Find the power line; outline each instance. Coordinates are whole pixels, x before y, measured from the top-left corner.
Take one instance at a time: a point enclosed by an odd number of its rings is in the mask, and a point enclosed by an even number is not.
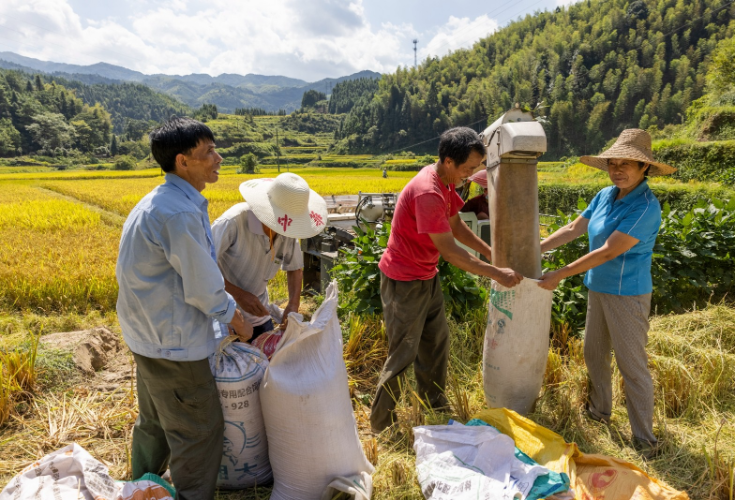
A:
[[[384,154],[390,154],[401,151],[436,140],[437,140],[441,137],[438,135],[436,136],[408,146],[391,151]],[[463,126],[472,127],[480,123],[489,121],[487,117],[474,122]],[[498,117],[502,115],[501,113]]]

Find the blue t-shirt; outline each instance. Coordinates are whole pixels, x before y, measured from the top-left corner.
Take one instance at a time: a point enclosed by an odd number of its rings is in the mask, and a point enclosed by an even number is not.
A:
[[[620,295],[642,295],[652,292],[651,264],[654,246],[661,222],[661,206],[645,180],[621,200],[616,200],[619,190],[615,185],[601,190],[595,197],[581,216],[589,219],[588,232],[591,252],[601,248],[614,231],[619,231],[637,239],[638,243],[626,252],[613,259],[587,271],[584,282],[589,289],[596,292]]]

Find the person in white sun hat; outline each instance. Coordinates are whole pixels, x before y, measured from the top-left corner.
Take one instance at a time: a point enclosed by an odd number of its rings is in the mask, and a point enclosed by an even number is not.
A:
[[[579,217],[541,242],[541,252],[550,251],[588,232],[590,252],[566,266],[543,275],[538,286],[550,290],[555,289],[563,279],[586,271],[584,283],[589,290],[584,345],[584,355],[589,377],[589,395],[586,408],[588,418],[608,424],[612,413],[611,351],[615,353],[616,362],[625,383],[625,397],[633,438],[633,444],[645,458],[653,458],[658,451],[658,442],[653,432],[654,387],[647,363],[646,347],[652,290],[651,270],[653,250],[661,222],[661,208],[647,181],[648,176],[673,174],[677,169],[653,159],[650,135],[642,129],[625,129],[609,149],[597,156],[582,156],[580,162],[607,172],[613,185],[601,190]]]
[[[292,173],[284,173],[275,178],[254,179],[241,183],[239,190],[246,202],[236,204],[214,221],[212,231],[218,263],[225,281],[225,288],[234,298],[243,314],[253,325],[253,341],[261,334],[274,330],[273,316],[285,328],[290,312],[298,312],[303,278],[303,257],[297,239],[313,237],[324,230],[327,220],[327,208],[325,200],[308,186],[305,180]],[[267,285],[280,269],[285,270],[287,277],[289,299],[281,319],[280,308],[270,303]]]

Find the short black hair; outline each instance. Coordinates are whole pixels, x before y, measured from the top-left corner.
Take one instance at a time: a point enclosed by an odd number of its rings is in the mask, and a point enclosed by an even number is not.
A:
[[[173,172],[175,168],[176,156],[180,154],[187,154],[203,140],[209,140],[214,142],[214,135],[210,128],[203,123],[187,117],[174,117],[149,133],[149,137],[152,155],[161,167],[164,172]]]
[[[479,135],[473,129],[466,127],[455,127],[446,131],[441,135],[439,145],[439,159],[443,162],[446,158],[450,158],[458,165],[465,163],[473,150],[482,156],[485,156],[486,152],[485,147]]]

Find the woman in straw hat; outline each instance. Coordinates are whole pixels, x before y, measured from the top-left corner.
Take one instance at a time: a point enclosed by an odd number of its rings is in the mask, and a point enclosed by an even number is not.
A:
[[[606,171],[614,185],[600,191],[580,217],[551,235],[540,244],[543,253],[573,240],[588,232],[591,252],[560,269],[543,275],[538,286],[550,290],[556,288],[562,279],[586,271],[584,283],[589,289],[584,351],[590,382],[586,412],[591,419],[608,424],[612,411],[611,350],[615,352],[617,364],[625,383],[626,402],[633,435],[633,444],[647,459],[656,454],[658,443],[653,433],[654,396],[652,379],[647,366],[646,347],[652,288],[651,267],[653,249],[661,221],[660,204],[648,186],[648,175],[669,175],[677,169],[653,160],[650,135],[644,130],[628,129],[623,131],[613,146],[598,156],[582,156],[581,163]]]

